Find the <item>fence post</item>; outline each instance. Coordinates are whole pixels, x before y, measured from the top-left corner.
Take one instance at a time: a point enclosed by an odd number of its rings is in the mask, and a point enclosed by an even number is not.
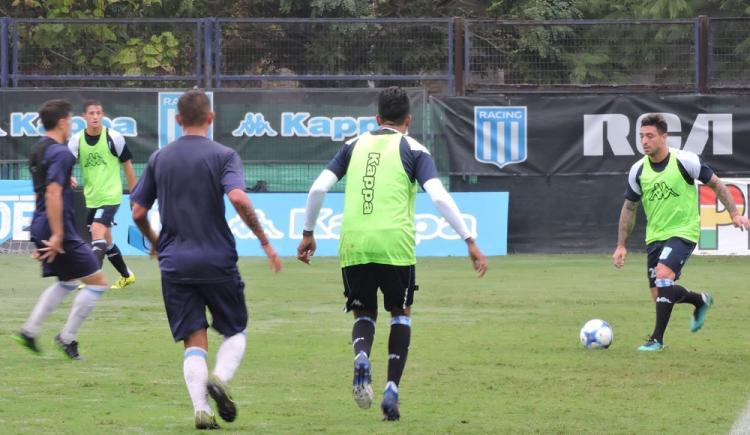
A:
[[[8,22],[9,18],[4,17],[0,19],[0,88],[6,88],[8,85]]]
[[[18,87],[18,44],[19,40],[18,31],[18,22],[10,22],[11,34],[11,50],[12,54],[11,65],[11,73],[12,77],[13,87]]]
[[[221,88],[221,44],[222,40],[221,29],[221,22],[217,20],[212,20],[213,30],[213,38],[212,42],[213,46],[213,58],[212,58],[214,70],[214,80],[216,88]]]
[[[454,77],[454,94],[458,96],[464,95],[464,52],[465,48],[464,43],[464,31],[465,33],[464,20],[462,17],[455,17],[453,20],[453,34],[454,40],[453,44],[454,58],[453,65],[454,69],[453,73]]]
[[[704,94],[709,93],[709,65],[710,59],[709,46],[710,18],[705,15],[700,15],[697,20],[697,38],[696,43],[697,47],[696,72],[697,78],[696,83],[698,92]]]
[[[213,27],[214,19],[210,18],[203,19],[203,39],[204,59],[203,58],[204,65],[204,83],[205,89],[209,90],[213,88],[213,59],[212,55],[213,43]]]

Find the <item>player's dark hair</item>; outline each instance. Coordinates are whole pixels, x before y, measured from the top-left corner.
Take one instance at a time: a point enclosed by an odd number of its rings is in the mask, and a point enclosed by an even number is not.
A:
[[[211,108],[210,101],[205,93],[201,90],[195,89],[191,89],[183,94],[178,101],[178,111],[181,116],[183,126],[198,126],[203,124],[208,118]]]
[[[84,102],[83,107],[83,113],[86,113],[88,108],[91,106],[102,106],[101,102],[97,100],[93,99],[89,99]]]
[[[66,100],[56,99],[46,101],[40,108],[38,113],[45,130],[53,130],[61,119],[67,118],[72,113],[72,106],[70,102]]]
[[[667,131],[667,124],[665,118],[660,114],[656,114],[652,113],[644,117],[641,122],[641,127],[648,126],[654,126],[660,134],[665,134]]]
[[[400,87],[394,86],[385,89],[380,92],[378,99],[378,114],[383,120],[392,122],[399,125],[403,123],[410,112],[410,102],[407,93]]]

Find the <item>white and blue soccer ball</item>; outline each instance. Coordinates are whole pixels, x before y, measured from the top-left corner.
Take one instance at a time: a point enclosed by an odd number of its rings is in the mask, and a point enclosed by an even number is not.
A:
[[[613,340],[613,331],[610,325],[606,321],[599,319],[591,319],[582,328],[580,332],[580,340],[584,347],[590,349],[607,349],[611,344]]]

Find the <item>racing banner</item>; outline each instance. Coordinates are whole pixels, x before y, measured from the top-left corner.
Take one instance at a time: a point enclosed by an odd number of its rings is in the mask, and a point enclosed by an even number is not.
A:
[[[668,146],[698,153],[722,176],[750,176],[750,107],[747,95],[712,95],[708,96],[635,94],[618,95],[596,94],[579,95],[567,94],[511,94],[486,97],[432,97],[434,125],[442,130],[450,156],[450,174],[455,175],[600,175],[625,173],[634,162],[644,154],[638,137],[641,118],[652,112],[662,113],[668,124]]]
[[[486,255],[505,255],[507,251],[507,227],[508,193],[458,193],[453,196],[461,210],[464,221]],[[283,256],[295,256],[298,243],[301,239],[305,215],[306,194],[254,194],[252,198],[260,223],[279,254]],[[434,208],[427,194],[421,193],[417,195],[417,206],[415,216],[415,230],[416,252],[418,256],[463,256],[467,254],[466,245]],[[30,181],[0,181],[0,245],[10,241],[30,240],[28,230],[34,210],[34,195]],[[318,220],[315,232],[317,243],[316,256],[336,256],[343,211],[343,193],[329,193],[326,198]],[[239,256],[260,256],[265,255],[255,237],[225,197],[226,219],[235,238]],[[117,224],[113,228],[113,240],[125,255],[145,255],[138,245],[128,244],[128,234],[133,232],[134,225],[129,207],[122,205],[115,216]],[[149,212],[149,220],[156,230],[160,229],[159,212],[157,207]],[[123,195],[122,204],[129,204],[129,195]]]

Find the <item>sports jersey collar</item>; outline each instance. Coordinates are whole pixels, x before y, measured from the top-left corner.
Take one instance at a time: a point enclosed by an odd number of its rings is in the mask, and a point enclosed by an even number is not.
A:
[[[402,133],[396,129],[392,127],[386,126],[379,126],[378,132],[379,131],[387,130],[389,131],[400,134],[404,134],[406,133]]]

